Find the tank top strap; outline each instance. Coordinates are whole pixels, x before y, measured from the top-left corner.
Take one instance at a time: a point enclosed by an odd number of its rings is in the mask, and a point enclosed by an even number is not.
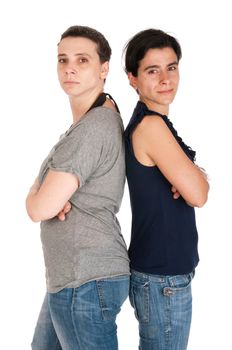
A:
[[[88,112],[92,109],[103,105],[105,102],[107,97],[109,97],[112,102],[113,100],[113,102],[118,113],[120,113],[119,109],[117,104],[111,95],[107,93],[103,92],[97,97],[97,98],[91,106],[87,112]]]
[[[106,96],[110,98],[109,99],[113,102],[118,113],[120,114],[120,111],[116,102],[112,96],[108,93],[105,93]]]
[[[149,110],[145,104],[143,102],[139,101],[138,101],[128,125],[125,131],[125,136],[129,138],[130,138],[130,135],[132,132],[143,119],[145,116],[150,115],[157,115],[162,117],[163,119],[163,115],[155,111]]]

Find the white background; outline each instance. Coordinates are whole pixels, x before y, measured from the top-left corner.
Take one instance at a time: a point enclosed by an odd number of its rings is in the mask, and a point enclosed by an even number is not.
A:
[[[1,132],[0,141],[1,181],[1,205],[0,256],[1,282],[0,313],[1,323],[0,350],[28,350],[45,290],[44,266],[39,234],[39,224],[32,223],[27,216],[24,203],[27,192],[37,173],[41,162],[60,134],[70,126],[72,119],[67,97],[60,89],[56,75],[56,46],[62,32],[72,25],[88,25],[101,31],[110,42],[113,54],[105,90],[112,94],[120,106],[124,123],[127,124],[137,99],[136,95],[129,86],[122,68],[121,52],[126,41],[138,31],[151,27],[163,29],[179,39],[184,54],[180,64],[181,82],[178,94],[170,110],[170,117],[184,141],[197,151],[197,163],[208,171],[211,184],[211,191],[208,203],[204,208],[196,210],[199,234],[199,250],[201,259],[193,284],[193,320],[188,350],[213,350],[232,349],[231,330],[232,293],[231,276],[231,150],[231,85],[232,81],[231,26],[231,12],[229,8],[230,0],[160,1],[152,0],[115,2],[101,0],[91,1],[56,1],[43,0],[36,2],[27,0],[9,1],[0,4],[0,68],[1,90],[0,99]],[[131,308],[127,300],[118,318],[119,348],[123,350],[137,349],[138,338],[137,325]],[[119,218],[126,241],[130,240],[130,208],[126,189]]]

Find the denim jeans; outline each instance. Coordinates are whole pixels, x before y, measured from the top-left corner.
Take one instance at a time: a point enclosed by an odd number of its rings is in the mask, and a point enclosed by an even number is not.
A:
[[[77,288],[66,288],[57,293],[48,293],[45,298],[39,317],[32,343],[32,350],[118,350],[117,334],[116,317],[123,303],[126,299],[129,293],[129,276],[117,276],[119,277],[108,278],[89,282]]]
[[[130,302],[134,309],[136,317],[139,323],[139,329],[140,341],[139,350],[186,350],[187,346],[190,328],[192,312],[192,304],[191,283],[194,273],[186,275],[168,276],[150,275],[132,271],[130,293]]]

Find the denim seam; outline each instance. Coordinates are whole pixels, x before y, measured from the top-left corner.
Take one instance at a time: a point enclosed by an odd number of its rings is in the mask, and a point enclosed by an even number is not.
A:
[[[55,350],[60,350],[61,348],[61,347],[58,337],[55,345]]]
[[[99,302],[102,316],[103,321],[105,319],[104,314],[104,308],[106,308],[106,306],[104,302],[104,299],[102,289],[102,281],[96,281],[96,285],[97,293],[99,298]]]
[[[166,345],[165,349],[170,349],[170,342],[172,329],[171,324],[171,311],[170,298],[166,298],[167,307],[166,310],[167,311],[166,316],[165,339],[165,345]]]
[[[146,282],[144,285],[144,290],[145,294],[144,296],[145,302],[144,300],[145,304],[145,315],[146,317],[144,318],[147,323],[149,323],[150,316],[149,313],[149,298],[150,300],[149,295],[149,282]]]
[[[74,305],[77,298],[76,297],[78,293],[78,289],[77,288],[73,288],[72,295],[71,312],[72,321],[74,332],[75,332],[76,340],[80,350],[83,350],[79,339],[77,330],[75,325],[74,314]]]
[[[144,311],[141,315],[138,311],[138,306],[136,302],[135,294],[134,290],[134,286],[132,284],[131,291],[132,305],[134,309],[135,314],[139,322],[146,323],[146,324],[149,323],[150,316],[149,311],[149,299],[150,301],[149,294],[149,281],[148,281],[144,283],[141,288],[143,297],[143,305]]]

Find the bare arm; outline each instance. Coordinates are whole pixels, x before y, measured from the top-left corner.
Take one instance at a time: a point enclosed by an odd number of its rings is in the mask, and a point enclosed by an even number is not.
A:
[[[40,187],[37,179],[31,188],[28,194],[26,201],[26,206],[27,212],[29,216],[32,220],[36,222],[49,219],[54,217],[60,213],[72,195],[78,188],[79,184],[78,179],[74,174],[62,172],[57,171],[49,170],[47,175],[44,181]]]
[[[178,192],[190,206],[202,207],[207,200],[207,198],[209,187],[205,174],[189,159],[181,148],[162,118],[156,116],[151,118],[150,116],[145,118],[138,126],[132,136],[133,146],[137,147],[140,146],[152,164],[158,166],[160,170],[167,179],[172,185],[173,193]]]

